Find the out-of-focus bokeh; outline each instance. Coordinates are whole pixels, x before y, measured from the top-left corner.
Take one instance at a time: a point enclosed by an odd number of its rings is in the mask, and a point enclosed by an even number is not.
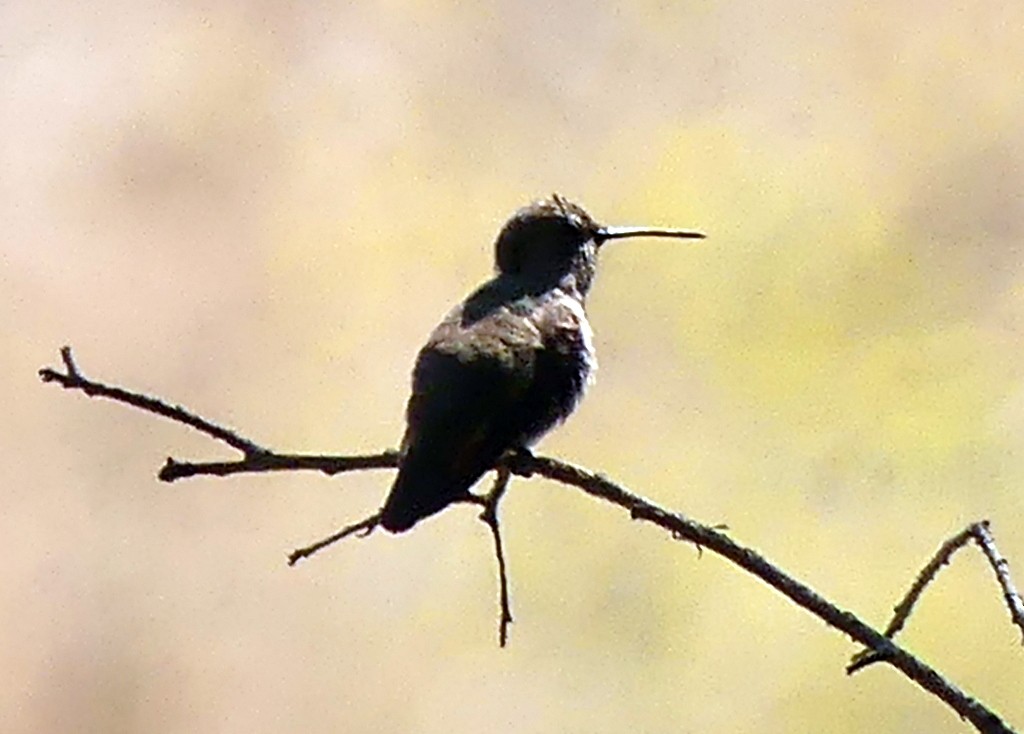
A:
[[[883,666],[844,676],[852,644],[744,573],[567,489],[539,480],[515,482],[503,512],[516,620],[508,650],[496,648],[496,579],[488,532],[469,508],[455,508],[403,535],[352,540],[290,570],[286,553],[372,511],[388,489],[389,474],[260,476],[161,484],[153,476],[165,458],[226,459],[231,451],[160,419],[39,384],[34,372],[70,342],[85,373],[168,397],[280,450],[362,452],[397,445],[412,358],[436,320],[491,271],[491,241],[504,219],[524,202],[557,191],[582,202],[602,221],[704,228],[711,237],[698,245],[643,240],[608,248],[589,305],[602,368],[582,409],[538,449],[599,470],[673,509],[719,524],[842,605],[881,626],[916,572],[944,538],[984,517],[1024,583],[1024,256],[1024,4],[1010,2],[640,3],[68,3],[16,0],[0,5],[0,365],[2,375],[0,716],[4,731],[607,732],[963,732],[947,708]],[[940,575],[901,641],[1014,723],[1024,727],[1024,656],[988,567],[970,550]]]

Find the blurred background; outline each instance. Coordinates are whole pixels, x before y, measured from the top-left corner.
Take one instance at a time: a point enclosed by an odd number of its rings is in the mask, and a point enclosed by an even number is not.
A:
[[[601,222],[703,228],[711,237],[698,245],[645,240],[608,248],[589,304],[601,365],[596,385],[577,414],[537,449],[608,474],[639,493],[703,521],[717,523],[832,599],[881,627],[921,565],[947,536],[985,517],[1024,584],[1024,257],[1024,4],[1007,2],[635,3],[93,3],[11,0],[0,5],[0,272],[2,401],[0,710],[6,731],[704,732],[960,732],[966,728],[944,706],[883,665],[846,678],[843,668],[856,646],[746,574],[571,490],[540,480],[515,482],[503,510],[515,618],[508,650],[496,647],[496,579],[489,534],[470,508],[453,508],[406,535],[353,540],[288,569],[286,553],[376,509],[389,487],[390,474],[239,476],[162,485],[154,477],[165,458],[230,459],[231,451],[167,421],[40,384],[35,373],[70,343],[85,374],[167,397],[277,449],[354,454],[397,445],[413,356],[442,313],[490,274],[493,236],[516,207],[554,191],[582,201]],[[1016,724],[1024,727],[1024,654],[987,565],[970,549],[941,574],[901,638],[910,649]]]

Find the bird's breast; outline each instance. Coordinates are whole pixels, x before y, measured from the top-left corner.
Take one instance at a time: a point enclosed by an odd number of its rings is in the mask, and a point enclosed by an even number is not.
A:
[[[554,294],[550,298],[536,305],[529,316],[540,336],[540,346],[534,353],[531,385],[523,405],[529,406],[526,412],[531,418],[523,433],[525,445],[531,443],[570,415],[577,406],[592,378],[596,365],[591,329],[581,303],[576,299],[566,295]]]
[[[563,306],[567,311],[569,315],[566,320],[570,325],[569,331],[574,332],[569,336],[570,348],[575,354],[578,362],[577,367],[584,380],[581,391],[593,381],[597,366],[596,354],[593,341],[593,332],[583,306],[576,298],[566,297],[563,302]]]

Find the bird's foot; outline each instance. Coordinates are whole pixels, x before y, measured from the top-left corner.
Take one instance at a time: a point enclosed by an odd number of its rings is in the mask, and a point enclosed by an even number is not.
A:
[[[452,503],[459,503],[472,504],[482,506],[486,505],[488,497],[476,494],[468,490],[467,489],[464,493],[452,500]]]
[[[528,478],[534,474],[533,466],[535,461],[535,456],[529,448],[525,447],[518,447],[508,451],[505,456],[505,465],[513,474]]]

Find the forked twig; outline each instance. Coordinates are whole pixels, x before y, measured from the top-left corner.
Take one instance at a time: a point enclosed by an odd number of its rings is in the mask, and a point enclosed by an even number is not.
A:
[[[263,448],[229,429],[212,423],[180,406],[169,404],[159,399],[140,393],[126,390],[116,386],[111,386],[85,378],[78,369],[69,346],[63,346],[59,351],[67,373],[61,373],[50,368],[43,368],[38,371],[39,376],[43,382],[56,382],[66,389],[79,389],[90,397],[102,397],[136,407],[141,410],[159,415],[189,426],[238,450],[248,457],[267,452]]]
[[[894,609],[894,615],[884,633],[885,637],[892,639],[902,630],[925,589],[932,583],[941,569],[950,562],[954,554],[973,540],[982,550],[993,569],[1000,585],[1011,616],[1011,621],[1024,633],[1024,605],[1009,573],[1009,564],[999,553],[991,533],[989,520],[983,520],[970,525],[944,542],[918,574],[908,592]],[[884,652],[872,649],[865,649],[855,655],[846,669],[849,675],[872,664],[884,660]]]

